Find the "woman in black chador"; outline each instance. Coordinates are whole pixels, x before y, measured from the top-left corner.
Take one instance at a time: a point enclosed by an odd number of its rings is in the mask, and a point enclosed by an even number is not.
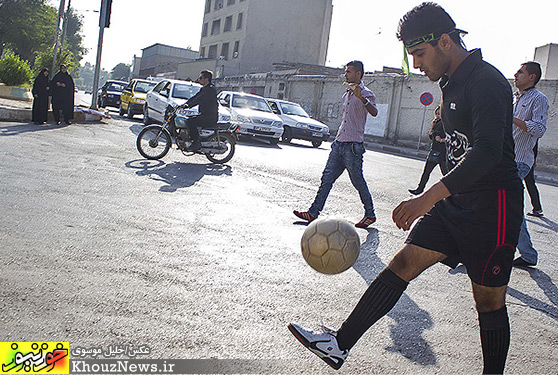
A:
[[[52,96],[53,117],[58,125],[60,122],[60,111],[62,111],[66,124],[71,124],[70,120],[73,119],[74,103],[74,82],[71,76],[67,72],[67,67],[64,65],[60,65],[60,71],[52,78],[50,85],[50,93]]]
[[[49,70],[44,68],[35,79],[32,90],[33,97],[34,97],[32,113],[32,121],[36,124],[44,124],[47,120],[48,111],[49,103],[48,105],[49,87],[49,78],[48,80]]]
[[[415,195],[421,194],[423,192],[430,175],[436,165],[439,165],[443,175],[447,174],[448,170],[446,160],[445,132],[443,126],[440,113],[440,107],[438,106],[435,110],[435,116],[429,134],[431,141],[431,149],[428,155],[426,162],[418,187],[413,190],[409,188],[409,192]]]

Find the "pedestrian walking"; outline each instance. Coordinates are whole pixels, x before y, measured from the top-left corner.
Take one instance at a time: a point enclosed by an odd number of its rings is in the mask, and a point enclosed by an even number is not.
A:
[[[322,210],[335,181],[347,170],[352,184],[357,190],[364,207],[364,216],[355,226],[364,229],[376,221],[372,197],[363,175],[363,156],[365,152],[364,141],[364,133],[367,115],[376,116],[378,112],[375,103],[375,96],[372,91],[365,87],[362,81],[364,70],[362,62],[354,60],[348,63],[346,67],[344,76],[347,89],[343,96],[343,111],[342,122],[335,139],[331,146],[331,151],[321,178],[321,183],[314,201],[307,212],[293,210],[294,215],[308,222],[315,220]]]
[[[71,124],[71,120],[73,119],[74,105],[74,90],[75,88],[73,79],[67,71],[67,67],[65,65],[61,65],[58,73],[53,78],[50,83],[50,91],[52,98],[52,107],[54,119],[56,124],[60,124],[60,111],[62,113],[66,124]]]
[[[534,149],[538,140],[545,134],[549,106],[547,97],[535,88],[542,75],[540,64],[536,62],[530,61],[522,64],[520,68],[514,75],[514,83],[518,91],[514,94],[513,131],[515,146],[515,158],[520,179],[524,180],[534,166],[535,158]],[[533,245],[527,228],[525,219],[523,217],[517,248],[521,256],[514,260],[514,265],[521,267],[531,267],[536,265],[538,260],[538,254]]]
[[[443,175],[447,173],[445,134],[441,118],[440,105],[435,110],[435,117],[432,123],[432,126],[429,132],[429,137],[431,140],[431,148],[427,158],[421,178],[417,188],[415,189],[409,189],[409,192],[414,195],[418,195],[422,193],[429,179],[431,173],[438,164]]]
[[[33,85],[32,92],[33,98],[32,117],[32,121],[36,124],[44,124],[47,120],[48,116],[49,100],[49,70],[45,68],[40,71],[40,72],[35,79]]]
[[[523,191],[514,160],[512,130],[512,90],[506,78],[495,68],[482,60],[481,50],[466,51],[460,38],[465,32],[455,27],[455,23],[446,11],[437,4],[429,2],[419,5],[404,15],[399,24],[398,37],[414,60],[414,67],[420,69],[432,81],[439,81],[442,92],[442,118],[448,138],[448,167],[453,170],[419,196],[404,201],[395,208],[392,217],[397,227],[406,231],[419,218],[404,245],[367,289],[354,309],[337,331],[326,329],[321,332],[314,332],[292,323],[288,327],[299,341],[335,369],[340,368],[353,346],[370,327],[393,308],[410,282],[428,268],[439,262],[454,267],[460,262],[466,266],[478,315],[485,374],[501,374],[504,368],[510,341],[510,326],[505,303],[506,289],[512,269],[513,256],[518,239],[523,207]]]

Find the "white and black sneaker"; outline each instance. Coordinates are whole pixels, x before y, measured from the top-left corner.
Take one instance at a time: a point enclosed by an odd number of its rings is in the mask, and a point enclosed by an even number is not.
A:
[[[336,332],[326,327],[322,327],[322,332],[315,332],[307,330],[296,324],[290,323],[288,327],[292,334],[306,347],[337,371],[342,366],[349,352],[348,350],[341,350],[339,348],[336,336]]]

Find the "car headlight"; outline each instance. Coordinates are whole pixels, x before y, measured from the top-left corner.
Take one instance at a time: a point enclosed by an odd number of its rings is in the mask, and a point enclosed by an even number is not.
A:
[[[283,123],[279,121],[274,121],[271,125],[274,127],[279,127],[279,128],[283,126]]]
[[[140,104],[144,104],[145,102],[145,100],[140,98],[133,98],[132,102],[133,101],[135,103]]]
[[[299,122],[297,123],[296,123],[295,127],[302,128],[302,129],[307,128],[307,124]]]
[[[248,123],[252,123],[252,120],[248,117],[240,115],[239,114],[236,118],[237,121],[239,122]]]
[[[220,114],[219,117],[219,121],[226,122],[230,122],[231,118],[232,117],[228,115],[224,115]]]

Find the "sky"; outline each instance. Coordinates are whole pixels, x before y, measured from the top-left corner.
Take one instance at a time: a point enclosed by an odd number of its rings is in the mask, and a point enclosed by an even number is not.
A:
[[[458,27],[469,32],[464,41],[468,49],[481,48],[484,59],[495,66],[508,78],[512,78],[521,63],[533,59],[535,47],[558,42],[558,30],[556,18],[558,11],[558,1],[552,0],[459,0],[439,0],[439,4],[452,16]],[[113,0],[110,28],[105,29],[101,66],[109,71],[119,63],[131,64],[134,55],[141,56],[142,48],[158,43],[199,50],[205,0]],[[355,59],[363,61],[366,71],[381,70],[383,66],[400,68],[404,49],[395,36],[399,19],[409,10],[419,4],[421,0],[395,0],[389,1],[355,0],[333,0],[333,14],[326,66],[341,67],[347,62]],[[95,63],[99,32],[99,12],[101,0],[70,0],[73,8],[83,15],[85,47],[90,50],[81,62]],[[61,0],[49,0],[50,4],[58,8]],[[421,73],[411,68],[414,73]]]

